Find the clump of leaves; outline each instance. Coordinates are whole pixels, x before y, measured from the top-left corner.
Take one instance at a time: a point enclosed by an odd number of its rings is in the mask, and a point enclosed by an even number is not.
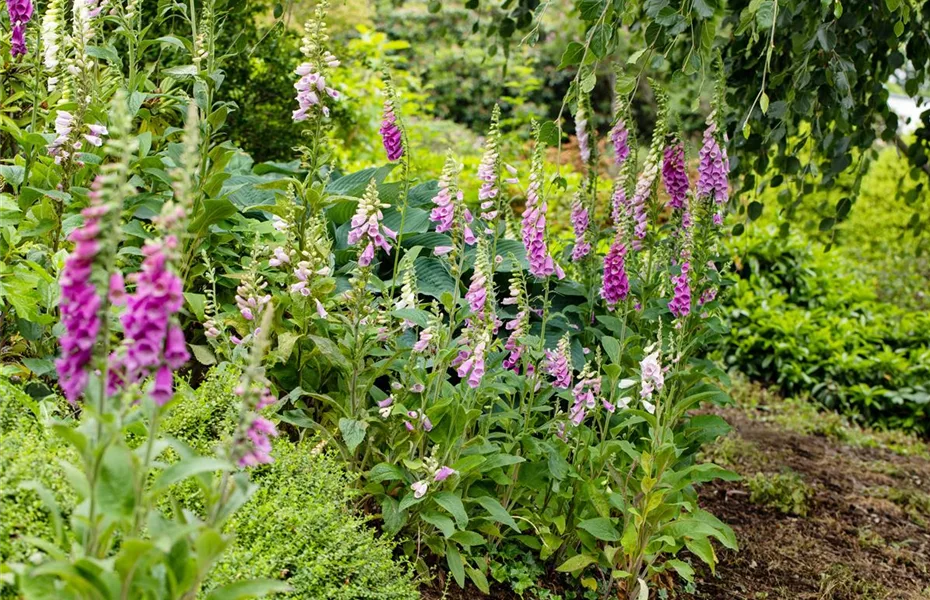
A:
[[[812,490],[797,473],[790,470],[779,474],[769,475],[759,473],[746,481],[750,491],[750,502],[774,508],[784,514],[790,514],[803,517],[808,514],[809,501],[813,494]]]
[[[732,434],[719,440],[708,448],[702,455],[705,460],[724,466],[732,467],[740,464],[749,465],[758,465],[763,458],[756,444],[743,438],[737,434]]]

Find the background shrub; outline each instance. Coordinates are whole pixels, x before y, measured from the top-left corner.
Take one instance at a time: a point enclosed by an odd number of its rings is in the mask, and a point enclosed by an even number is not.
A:
[[[35,491],[21,488],[21,484],[36,480],[50,491],[66,518],[74,506],[75,496],[65,477],[60,461],[71,460],[73,452],[70,446],[62,441],[39,418],[57,405],[53,402],[37,402],[16,386],[0,377],[0,562],[27,562],[37,549],[23,539],[27,537],[55,538],[55,530],[46,505]],[[19,596],[0,577],[0,598],[14,598]]]

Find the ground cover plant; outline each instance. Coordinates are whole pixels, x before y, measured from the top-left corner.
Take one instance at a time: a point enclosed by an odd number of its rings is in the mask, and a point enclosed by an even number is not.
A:
[[[847,321],[833,317],[873,298],[821,298],[806,266],[762,267],[755,249],[735,261],[731,238],[760,216],[761,204],[732,197],[738,165],[732,115],[729,62],[705,32],[688,85],[668,91],[669,67],[655,52],[674,19],[654,6],[646,9],[663,31],[642,41],[635,27],[608,29],[605,24],[638,14],[639,7],[621,2],[580,3],[585,42],[569,44],[561,61],[565,95],[539,113],[526,100],[538,84],[527,69],[516,71],[502,98],[484,93],[474,110],[453,104],[447,89],[433,92],[443,114],[482,128],[481,138],[449,122],[434,128],[425,111],[430,89],[403,63],[410,46],[360,24],[352,35],[331,31],[328,5],[270,7],[212,0],[174,3],[15,0],[8,3],[10,56],[4,59],[0,204],[4,411],[30,409],[3,426],[32,453],[62,459],[28,479],[14,460],[2,508],[16,518],[1,572],[4,592],[28,598],[249,598],[279,593],[294,597],[411,598],[415,583],[490,593],[495,582],[523,595],[545,575],[560,582],[568,596],[649,598],[718,566],[721,553],[739,548],[733,530],[699,502],[699,485],[740,479],[737,473],[700,459],[702,448],[730,430],[718,410],[729,403],[727,364],[762,380],[774,355],[781,385],[808,386],[822,400],[890,426],[921,429],[921,346],[872,365],[878,337],[900,346],[915,336],[885,320],[858,337],[865,365],[840,365],[835,352],[817,358],[814,376],[765,346],[773,333],[734,334],[734,330],[771,325],[769,316],[739,323],[770,281],[826,311],[827,326],[814,319],[808,338]],[[761,477],[752,481],[761,502],[803,513],[808,493],[793,480]],[[446,54],[421,76],[447,86]],[[284,82],[292,90],[282,117],[260,132],[264,114],[279,114]],[[622,46],[633,53],[624,69],[607,59]],[[298,35],[289,20],[298,10],[308,18]],[[241,89],[253,72],[268,89]],[[758,6],[749,10],[753,30],[764,29]],[[896,495],[916,515],[923,500]],[[469,77],[488,77],[472,55]],[[254,158],[240,146],[261,135]],[[884,387],[894,362],[892,397]],[[700,28],[713,33],[703,7]]]

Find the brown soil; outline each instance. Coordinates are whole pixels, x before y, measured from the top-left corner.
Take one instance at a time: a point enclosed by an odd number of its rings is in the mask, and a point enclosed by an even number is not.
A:
[[[730,449],[722,463],[744,476],[743,481],[710,483],[699,489],[702,506],[733,527],[741,547],[737,553],[717,547],[719,564],[715,573],[691,560],[698,571],[695,594],[684,593],[681,585],[667,597],[688,600],[930,600],[930,461],[924,456],[902,456],[884,448],[851,446],[831,437],[793,432],[767,419],[775,405],[766,412],[733,408],[716,411],[733,426]],[[780,513],[777,509],[751,502],[747,479],[760,472],[769,475],[790,470],[798,474],[812,491],[805,518]],[[476,600],[489,598],[470,585],[463,591],[453,583],[446,587],[438,583],[436,587],[421,589],[423,599]],[[491,598],[507,600],[519,598],[503,586],[492,586]],[[545,587],[558,594],[569,581],[561,581]]]
[[[734,428],[744,452],[737,452],[731,467],[747,477],[759,472],[774,474],[789,468],[799,474],[813,490],[806,518],[784,515],[777,510],[751,503],[746,482],[718,482],[701,487],[701,504],[733,528],[741,545],[738,553],[721,550],[716,575],[705,570],[698,580],[696,599],[838,599],[930,599],[930,508],[926,505],[930,488],[930,460],[916,456],[901,456],[885,449],[853,447],[822,436],[798,434],[764,422],[737,408],[719,412]]]

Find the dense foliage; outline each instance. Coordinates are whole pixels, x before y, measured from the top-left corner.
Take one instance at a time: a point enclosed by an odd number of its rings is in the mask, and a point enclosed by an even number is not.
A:
[[[543,98],[540,120],[524,96],[539,85],[531,52],[523,69],[512,68],[513,54],[486,61],[474,39],[429,54],[348,17],[337,32],[327,24],[327,3],[316,4],[300,36],[288,26],[290,10],[207,0],[191,4],[52,0],[34,10],[31,0],[10,1],[12,55],[3,64],[12,93],[3,97],[0,208],[2,373],[29,381],[30,397],[14,392],[37,416],[9,426],[36,453],[65,456],[67,482],[40,471],[53,493],[37,492],[53,519],[44,521],[27,489],[21,528],[37,536],[16,539],[4,574],[25,598],[248,598],[278,592],[300,597],[413,597],[413,572],[424,582],[444,576],[487,592],[495,579],[522,591],[534,575],[556,572],[588,592],[641,599],[676,577],[693,582],[697,560],[715,569],[718,546],[737,549],[732,530],[698,504],[697,485],[736,474],[696,458],[701,448],[729,430],[723,419],[694,409],[728,403],[728,375],[707,356],[718,347],[728,365],[877,422],[919,430],[926,416],[926,322],[878,302],[872,287],[836,286],[828,264],[801,243],[751,236],[728,242],[746,228],[731,212],[759,219],[764,190],[754,188],[752,199],[731,197],[732,151],[759,147],[729,141],[732,57],[713,48],[721,16],[705,2],[694,3],[689,17],[668,11],[669,3],[580,2],[586,40],[558,52],[564,98]],[[701,42],[678,75],[663,62],[688,24]],[[457,53],[476,102],[468,106],[455,93]],[[632,49],[627,71],[605,69],[619,48]],[[429,121],[430,109],[484,132],[481,139],[454,123]],[[383,538],[345,507],[350,500],[371,515]],[[68,402],[49,420],[50,394],[57,387]],[[752,3],[747,30],[758,30],[764,3]],[[410,33],[433,43],[430,16]],[[446,24],[460,32],[467,13],[445,14]],[[500,30],[534,24],[527,11]],[[844,221],[851,201],[839,200],[835,218]],[[698,150],[687,134],[704,122]],[[391,561],[394,537],[407,559]]]
[[[786,394],[808,394],[829,407],[836,408],[866,422],[911,429],[927,436],[930,411],[930,320],[926,311],[909,309],[880,301],[870,280],[856,273],[836,254],[825,254],[796,236],[785,240],[770,229],[739,237],[733,249],[740,279],[731,290],[730,322],[732,331],[723,349],[727,362],[753,378],[778,384]]]

